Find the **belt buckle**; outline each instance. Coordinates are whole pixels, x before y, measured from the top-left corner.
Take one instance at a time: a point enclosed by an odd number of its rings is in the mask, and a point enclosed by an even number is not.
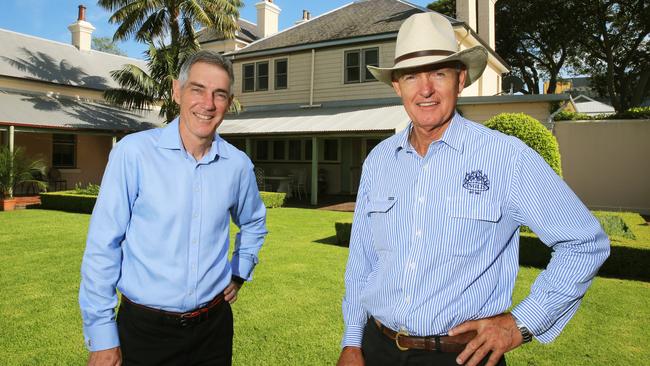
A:
[[[406,330],[402,329],[396,334],[395,338],[395,342],[397,347],[400,351],[406,351],[410,348],[401,346],[399,342],[399,337],[402,336],[409,336],[408,332]]]
[[[190,312],[184,313],[180,315],[180,326],[183,327],[193,324],[198,315],[200,315],[200,311],[193,311],[195,312]]]

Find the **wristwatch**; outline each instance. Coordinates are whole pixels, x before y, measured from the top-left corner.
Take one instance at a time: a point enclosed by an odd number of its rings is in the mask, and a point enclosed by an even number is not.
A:
[[[516,325],[520,332],[522,336],[523,340],[522,344],[528,343],[532,341],[533,336],[529,329],[513,315],[512,315],[515,321]]]

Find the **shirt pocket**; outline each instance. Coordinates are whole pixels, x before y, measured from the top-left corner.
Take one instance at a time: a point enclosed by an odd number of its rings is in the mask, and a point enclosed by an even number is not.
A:
[[[477,199],[474,197],[453,197],[448,199],[446,207],[449,222],[447,234],[450,244],[447,249],[449,250],[451,255],[462,256],[473,256],[481,253],[481,248],[492,240],[502,215],[501,205],[499,201]]]
[[[375,199],[371,199],[368,205],[367,214],[369,215],[371,224],[371,229],[374,245],[377,250],[389,250],[391,241],[389,228],[394,225],[393,220],[396,211],[394,207],[397,201],[397,198],[391,197],[391,199],[385,198]]]

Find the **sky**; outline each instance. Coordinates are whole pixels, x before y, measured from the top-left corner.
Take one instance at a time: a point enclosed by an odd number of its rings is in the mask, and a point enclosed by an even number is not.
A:
[[[110,13],[97,5],[96,0],[2,0],[2,10],[0,14],[0,28],[51,40],[69,44],[71,36],[67,26],[77,21],[78,5],[82,4],[86,6],[86,19],[96,28],[93,33],[93,37],[112,37],[117,25],[109,23]],[[280,19],[280,30],[288,28],[301,18],[303,9],[310,11],[312,18],[340,7],[354,0],[274,0],[275,4],[281,8]],[[132,41],[118,43],[118,47],[124,51],[131,57],[142,58],[142,52],[147,48],[142,44]],[[260,0],[244,0],[245,6],[239,10],[241,17],[256,23],[256,10],[255,5]],[[425,6],[434,0],[414,0],[410,2],[416,5]]]

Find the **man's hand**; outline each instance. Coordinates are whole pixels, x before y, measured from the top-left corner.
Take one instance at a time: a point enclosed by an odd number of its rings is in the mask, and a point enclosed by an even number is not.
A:
[[[114,348],[98,351],[90,352],[90,356],[87,365],[90,366],[121,366],[122,362],[121,350],[119,346]]]
[[[522,344],[523,340],[521,333],[517,327],[513,316],[507,312],[493,317],[470,321],[461,324],[449,331],[449,335],[454,336],[462,333],[474,331],[478,334],[468,343],[463,352],[461,352],[456,361],[459,364],[470,366],[475,366],[488,355],[492,351],[486,366],[493,366],[499,361],[503,354],[517,347]]]
[[[338,361],[336,366],[364,366],[365,364],[361,349],[362,348],[347,346],[349,347],[344,347],[341,353]]]
[[[224,299],[230,303],[231,304],[232,304],[237,300],[237,296],[238,292],[242,285],[234,281],[231,281],[224,291]]]

